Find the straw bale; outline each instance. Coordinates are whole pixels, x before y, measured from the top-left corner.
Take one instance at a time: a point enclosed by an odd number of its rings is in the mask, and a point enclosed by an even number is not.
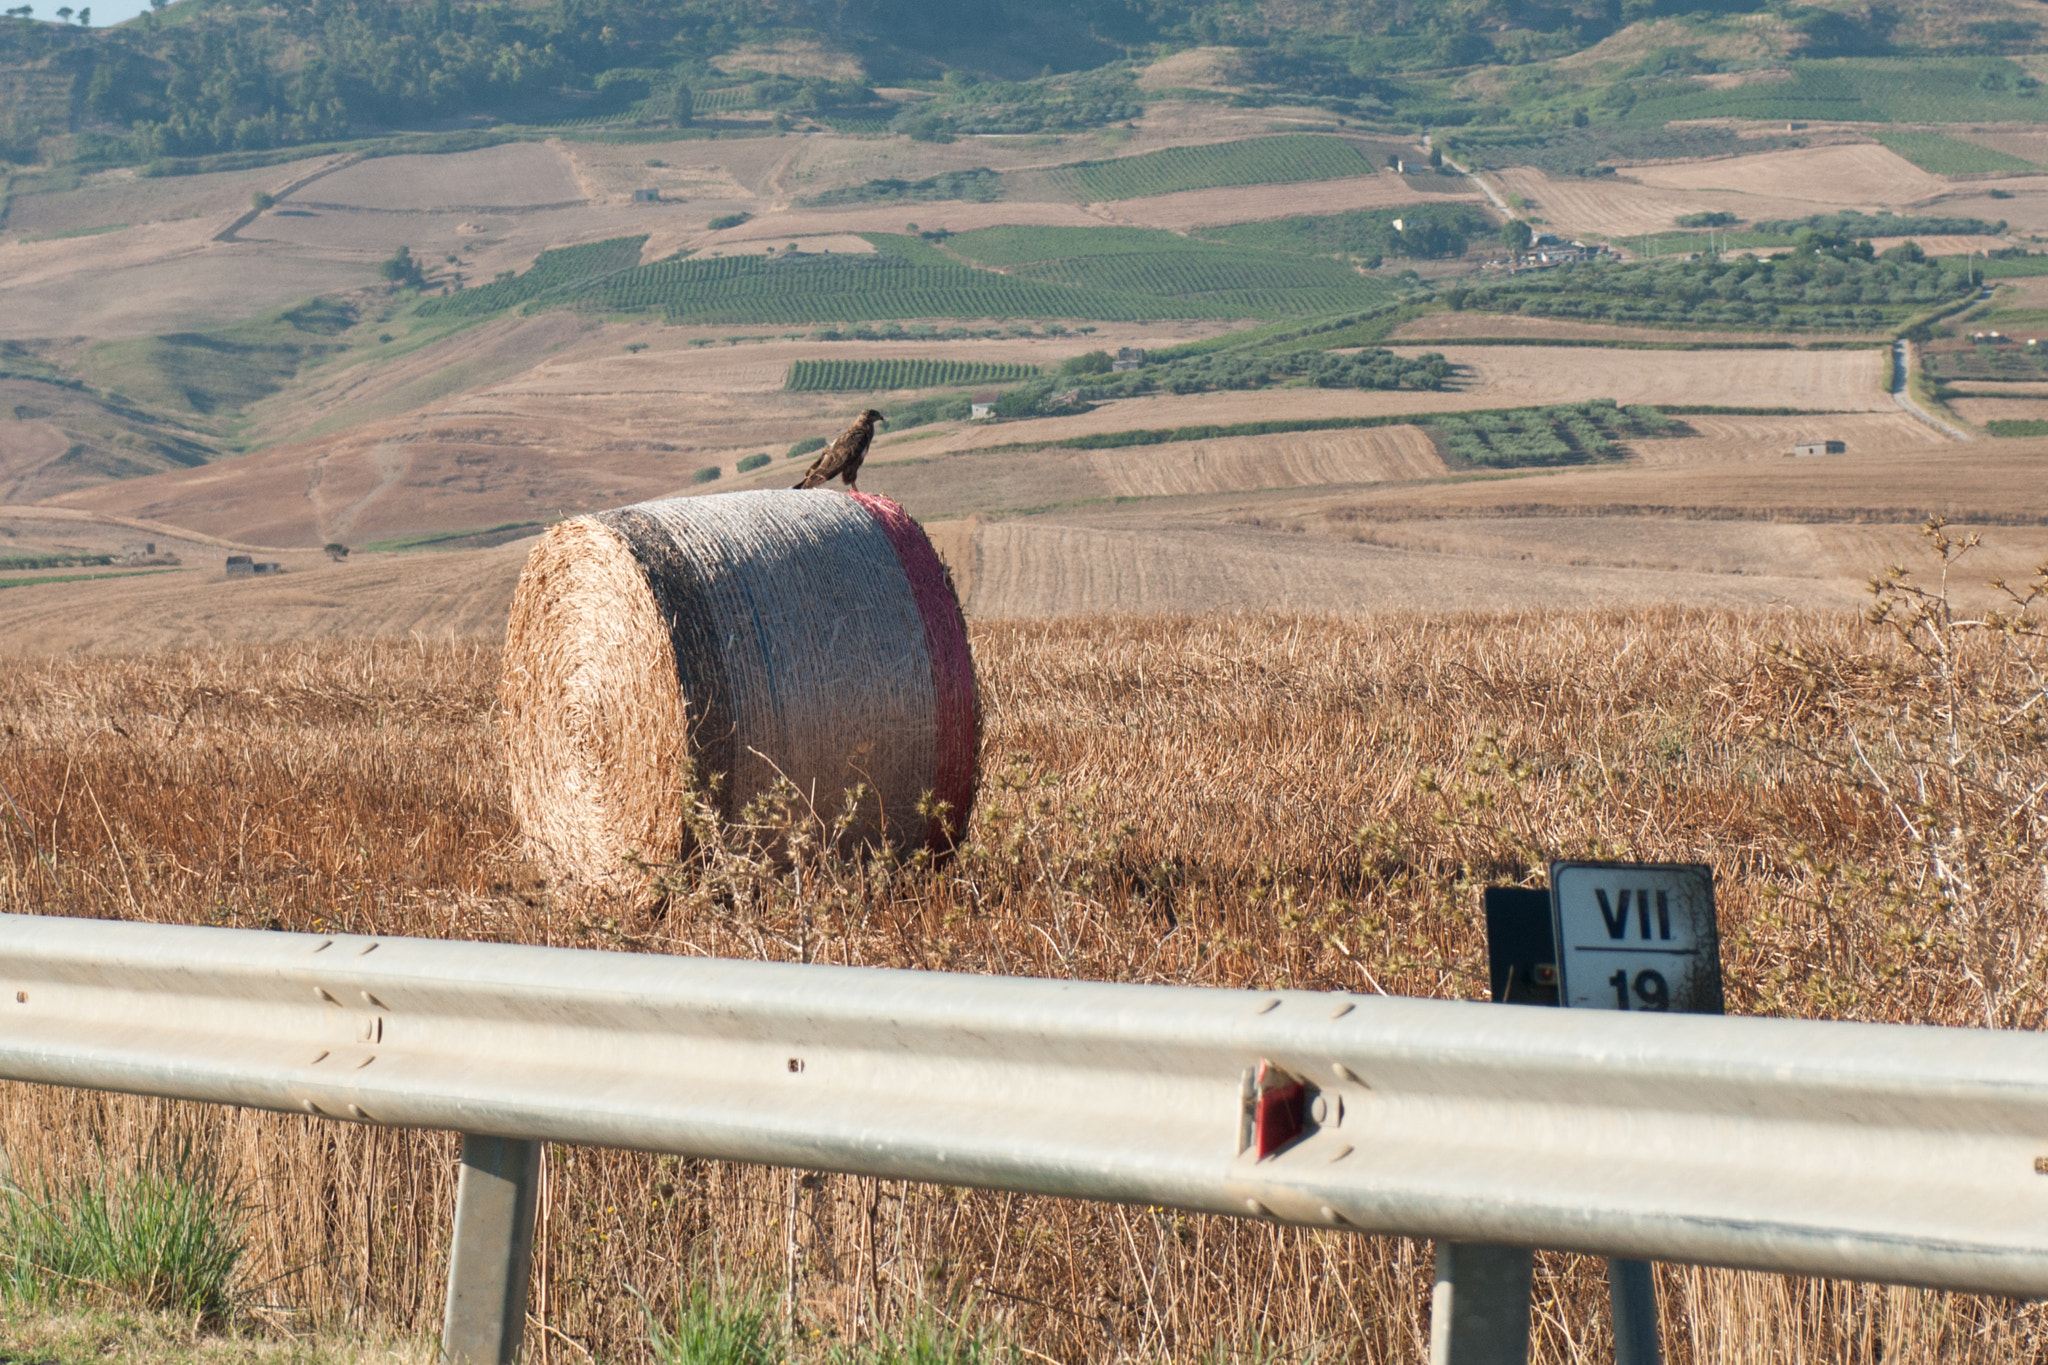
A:
[[[533,550],[514,597],[507,640],[501,711],[514,811],[533,850],[559,877],[627,892],[644,881],[634,863],[667,864],[684,852],[690,804],[702,795],[728,820],[784,776],[829,821],[856,785],[865,789],[848,843],[949,848],[963,829],[972,798],[979,725],[972,665],[957,599],[922,529],[887,499],[833,492],[765,490],[649,503],[558,523]],[[927,818],[919,808],[935,796],[949,808],[945,818]]]

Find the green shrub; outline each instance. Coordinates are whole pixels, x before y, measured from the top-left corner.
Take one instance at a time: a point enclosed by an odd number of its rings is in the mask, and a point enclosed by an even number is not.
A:
[[[707,225],[710,231],[720,231],[739,226],[751,220],[752,214],[744,212],[722,215],[711,218]]]
[[[828,439],[824,437],[803,438],[793,443],[788,450],[785,458],[792,459],[803,457],[823,448],[828,443]]]
[[[771,456],[766,453],[758,453],[740,458],[736,465],[736,473],[747,473],[765,466],[771,462]]]
[[[408,247],[400,245],[392,257],[382,262],[379,268],[382,277],[396,285],[418,289],[424,286],[424,275],[419,263],[411,254]]]
[[[1095,350],[1068,358],[1059,368],[1059,374],[1063,377],[1105,374],[1113,371],[1113,360],[1106,351]]]
[[[47,1178],[0,1186],[0,1297],[32,1305],[112,1296],[151,1311],[169,1311],[216,1326],[233,1316],[238,1268],[245,1249],[246,1203],[210,1159],[182,1143],[128,1171],[110,1167],[66,1180]]]
[[[1992,435],[1998,437],[2025,437],[2048,436],[2048,420],[2038,419],[1994,419],[1985,424]]]
[[[693,473],[690,481],[694,484],[702,484],[715,481],[721,477],[721,468],[715,465],[699,468]]]
[[[989,202],[1001,198],[1001,175],[989,168],[980,167],[962,171],[947,172],[915,181],[892,178],[875,179],[853,186],[823,192],[805,201],[815,207],[874,202],[960,201]]]

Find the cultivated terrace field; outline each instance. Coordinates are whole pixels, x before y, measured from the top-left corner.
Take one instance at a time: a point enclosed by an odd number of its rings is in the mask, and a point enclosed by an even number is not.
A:
[[[506,802],[493,700],[507,607],[533,538],[557,519],[648,499],[784,486],[861,409],[888,415],[859,480],[923,522],[963,597],[987,708],[982,805],[955,864],[807,861],[804,938],[834,962],[1215,985],[1483,996],[1482,886],[1536,881],[1553,855],[1714,862],[1733,1012],[2040,1028],[2044,958],[2040,578],[2048,542],[2048,20],[2031,0],[1730,7],[1151,3],[799,5],[179,0],[130,19],[17,6],[0,35],[0,909],[781,959],[796,940],[796,874],[746,828],[620,902],[546,883],[522,852]],[[762,1362],[1425,1360],[1429,1248],[1135,1210],[558,1148],[549,1152],[529,1359]],[[428,1359],[439,1310],[454,1166],[448,1138],[13,1087],[0,1090],[0,1359]],[[2040,1309],[1979,1298],[1660,1267],[1673,1361],[2033,1362],[2048,1353]],[[1611,1358],[1601,1268],[1559,1255],[1538,1261],[1537,1359]],[[175,1274],[111,1231],[110,1209],[177,1207],[190,1219]]]

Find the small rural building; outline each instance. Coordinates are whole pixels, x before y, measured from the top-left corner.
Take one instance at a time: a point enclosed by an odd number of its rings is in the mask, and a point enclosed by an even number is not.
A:
[[[1141,368],[1146,362],[1148,353],[1144,348],[1120,347],[1112,363],[1112,372],[1123,372]]]
[[[632,198],[634,203],[646,203],[659,202],[661,198],[659,188],[639,188],[632,191]]]
[[[276,562],[256,562],[248,555],[234,555],[227,557],[225,566],[227,577],[281,574],[282,566]]]
[[[1804,456],[1813,456],[1846,453],[1846,443],[1840,440],[1826,439],[1803,440],[1795,444],[1792,452],[1795,457]]]
[[[970,403],[970,421],[992,420],[995,415],[995,407],[998,400],[997,394],[977,395]]]

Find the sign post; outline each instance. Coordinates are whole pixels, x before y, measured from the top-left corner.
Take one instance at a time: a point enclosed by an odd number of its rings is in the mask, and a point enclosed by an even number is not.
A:
[[[1704,865],[1562,861],[1551,864],[1549,890],[1498,886],[1484,891],[1492,1000],[1498,1003],[1623,1011],[1722,1013],[1723,1003],[1712,869]],[[1528,1250],[1440,1244],[1431,1340],[1433,1365],[1526,1361],[1528,1321]],[[1654,1271],[1648,1261],[1608,1261],[1616,1365],[1662,1365]]]
[[[1553,862],[1550,868],[1550,893],[1558,1002],[1567,1008],[1722,1014],[1723,1002],[1712,868],[1701,864],[1635,864],[1592,862]],[[1649,1262],[1609,1259],[1609,1273],[1616,1365],[1662,1365],[1655,1281]]]

